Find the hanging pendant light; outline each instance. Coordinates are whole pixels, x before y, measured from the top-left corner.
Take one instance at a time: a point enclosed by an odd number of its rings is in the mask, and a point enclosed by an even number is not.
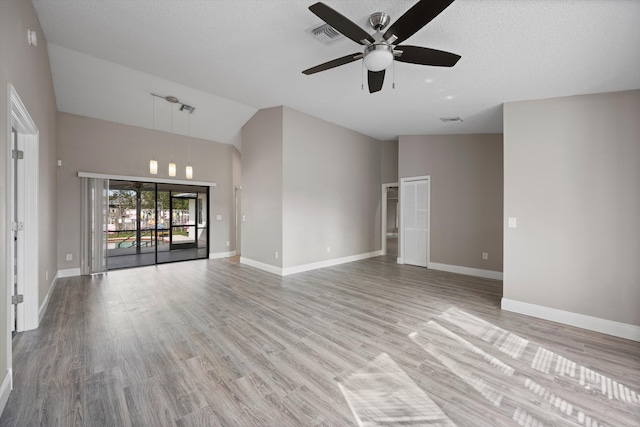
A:
[[[158,172],[158,163],[155,157],[156,144],[155,137],[155,96],[152,96],[153,100],[153,152],[153,156],[151,160],[150,159],[149,168],[150,174],[156,175]]]
[[[173,111],[174,109],[172,104],[171,106],[171,118],[172,124],[171,122],[172,144],[172,152],[171,161],[168,166],[168,173],[170,177],[175,177],[176,175],[176,164],[175,164],[173,159],[174,153],[174,145],[173,136],[174,128]]]
[[[155,97],[161,98],[172,104],[176,104],[180,104],[179,111],[185,111],[190,115],[196,109],[192,106],[179,102],[178,98],[171,96],[163,96],[152,93],[151,94],[154,98],[154,102],[153,106],[154,110],[153,121],[153,127],[155,132]],[[173,134],[171,140],[172,147],[171,160],[168,166],[168,175],[171,177],[175,177],[177,172],[177,166],[174,159],[175,140]],[[150,174],[158,174],[158,163],[155,157],[155,134],[154,136],[154,151],[152,160],[150,160]],[[193,179],[193,169],[190,163],[190,142],[189,140],[188,151],[189,149],[188,160],[188,164],[185,170],[185,175],[187,179]],[[174,106],[172,105],[171,108],[171,133],[174,134]],[[188,135],[190,139],[190,116],[188,116]]]
[[[192,179],[193,177],[193,169],[190,163],[190,141],[189,139],[188,148],[188,164],[186,167],[185,171],[186,179]],[[188,120],[188,135],[190,139],[190,115],[191,113],[189,111]]]

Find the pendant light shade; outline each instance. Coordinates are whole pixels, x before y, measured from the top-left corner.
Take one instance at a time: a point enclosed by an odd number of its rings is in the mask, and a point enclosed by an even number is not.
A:
[[[176,175],[176,164],[172,161],[173,162],[169,163],[168,169],[168,173],[170,177],[175,177]]]
[[[151,159],[149,165],[149,169],[151,174],[156,175],[158,172],[158,164],[157,160],[153,159]]]
[[[190,164],[186,166],[186,171],[185,171],[187,180],[188,179],[192,179],[193,177],[193,169],[191,165]]]

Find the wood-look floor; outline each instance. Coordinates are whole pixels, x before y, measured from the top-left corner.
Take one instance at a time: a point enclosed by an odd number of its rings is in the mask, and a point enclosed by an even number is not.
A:
[[[0,420],[1,426],[374,426],[419,426],[583,425],[638,426],[640,421],[640,344],[499,310],[501,282],[394,264],[393,257],[381,257],[281,278],[228,260],[204,260],[112,272],[100,276],[59,279],[40,329],[20,334],[14,342],[14,388]]]

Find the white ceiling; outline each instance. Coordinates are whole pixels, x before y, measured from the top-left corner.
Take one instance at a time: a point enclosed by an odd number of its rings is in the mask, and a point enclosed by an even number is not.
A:
[[[323,22],[306,8],[316,1],[289,0],[185,0],[32,0],[49,46],[58,110],[66,112],[152,128],[151,92],[174,96],[197,108],[191,119],[191,135],[238,146],[240,127],[260,108],[284,105],[382,140],[392,140],[403,134],[483,133],[502,132],[502,102],[634,89],[640,88],[640,0],[458,0],[405,43],[454,52],[463,57],[453,69],[396,63],[394,72],[388,71],[383,91],[373,94],[361,89],[363,72],[360,61],[307,77],[301,70],[361,50],[360,46],[345,38],[326,47],[304,31]],[[329,5],[365,28],[368,14],[381,10],[390,14],[392,23],[416,1],[384,0],[324,0]],[[461,116],[463,123],[441,123],[440,117]],[[186,134],[184,121],[174,130]],[[395,90],[391,85],[395,73]],[[156,121],[167,122],[158,115]]]

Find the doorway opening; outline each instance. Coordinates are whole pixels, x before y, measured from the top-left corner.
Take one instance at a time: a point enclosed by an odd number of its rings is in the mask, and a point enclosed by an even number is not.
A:
[[[119,269],[133,267],[207,258],[209,252],[208,211],[209,187],[204,186],[114,180],[108,180],[108,210],[105,220],[107,270]]]
[[[382,190],[381,241],[382,254],[398,257],[398,241],[399,219],[399,190],[398,183],[382,184]]]
[[[242,191],[242,186],[236,186],[235,189],[235,248],[236,246],[235,256],[241,256],[241,232],[242,218],[241,213],[242,209],[241,205],[242,201],[241,197]]]

